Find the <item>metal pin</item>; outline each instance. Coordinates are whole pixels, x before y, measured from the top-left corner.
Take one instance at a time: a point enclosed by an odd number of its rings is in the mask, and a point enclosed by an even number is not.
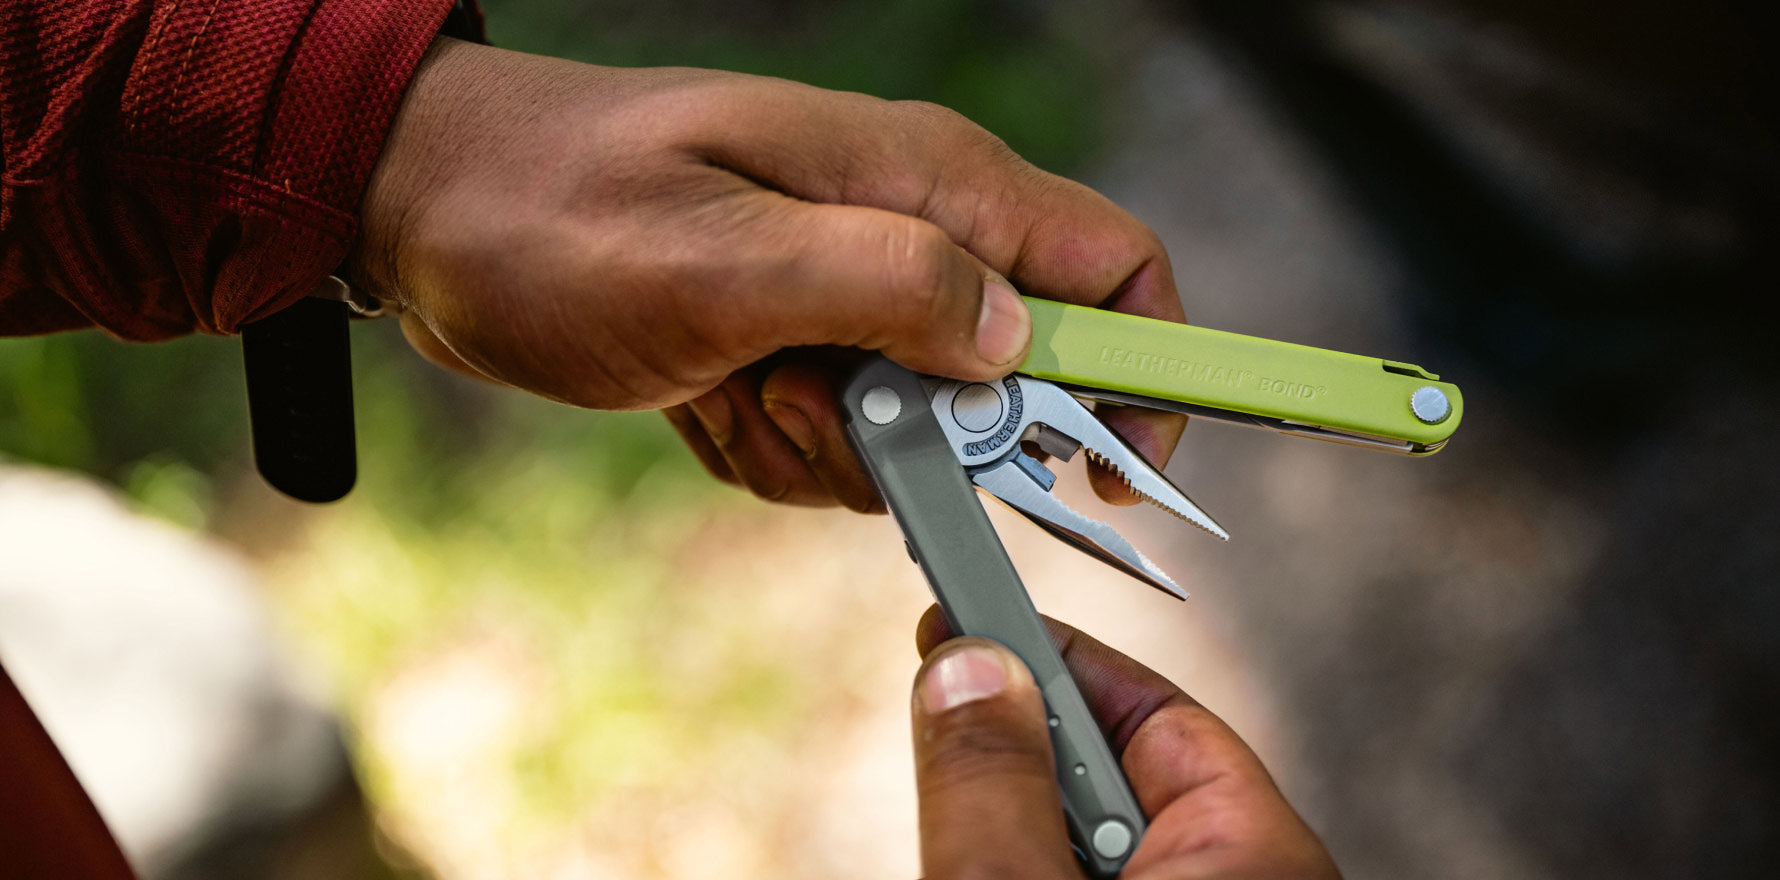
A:
[[[1132,840],[1131,829],[1116,819],[1107,819],[1094,830],[1091,843],[1096,852],[1105,858],[1112,859],[1121,857],[1129,850]]]
[[[1412,393],[1410,404],[1413,415],[1423,423],[1431,425],[1442,423],[1452,412],[1451,404],[1444,391],[1436,386],[1422,386]]]
[[[900,398],[895,390],[887,386],[880,385],[869,389],[861,398],[861,413],[875,425],[886,425],[895,420],[901,414],[902,404]]]

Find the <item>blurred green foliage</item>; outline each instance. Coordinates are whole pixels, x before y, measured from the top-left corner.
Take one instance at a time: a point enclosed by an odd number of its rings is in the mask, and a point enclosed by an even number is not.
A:
[[[246,410],[237,343],[212,337],[193,337],[160,344],[125,344],[93,330],[35,338],[0,339],[0,456],[91,473],[123,487],[147,511],[187,526],[202,526],[208,517],[213,495],[211,475],[238,471],[245,466]]]
[[[235,343],[210,337],[194,337],[154,345],[122,343],[93,331],[0,341],[0,451],[22,459],[90,472],[121,482],[135,461],[159,454],[194,463],[226,460],[245,435],[245,405]],[[224,366],[231,357],[238,365],[232,370]]]
[[[0,457],[86,472],[119,486],[143,511],[189,527],[205,527],[230,487],[252,480],[241,356],[237,340],[198,336],[150,345],[121,343],[93,330],[43,337],[0,340]],[[523,461],[556,471],[555,478],[612,499],[628,499],[638,481],[662,460],[692,469],[665,422],[651,413],[607,414],[574,409],[437,370],[410,351],[394,321],[356,324],[353,349],[361,477],[356,493],[393,520],[424,529],[440,526],[459,511],[484,503],[483,471],[497,463]]]
[[[1077,37],[1081,21],[1056,21],[1051,3],[1008,0],[764,0],[484,0],[491,40],[502,47],[607,65],[708,67],[779,77],[887,98],[928,100],[956,109],[1006,141],[1014,150],[1041,167],[1064,174],[1079,170],[1099,144],[1102,125],[1099,100],[1105,82],[1096,51]]]

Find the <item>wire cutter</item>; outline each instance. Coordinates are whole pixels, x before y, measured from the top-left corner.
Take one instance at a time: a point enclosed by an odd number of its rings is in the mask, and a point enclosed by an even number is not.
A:
[[[1028,665],[1045,698],[1066,820],[1078,859],[1092,878],[1116,877],[1146,829],[1146,819],[972,489],[991,495],[1066,542],[1173,596],[1186,597],[1174,580],[1110,526],[1071,509],[1050,493],[1056,477],[1025,445],[1067,460],[1078,450],[1122,476],[1136,494],[1222,540],[1230,534],[1096,417],[1079,399],[1114,405],[1139,405],[1413,456],[1437,452],[1457,427],[1464,407],[1458,388],[1412,365],[1028,298],[1034,321],[1033,349],[1019,371],[995,382],[973,383],[919,375],[879,356],[858,369],[841,392],[849,437],[905,537],[910,554],[924,572],[953,633],[989,637],[1009,647]]]

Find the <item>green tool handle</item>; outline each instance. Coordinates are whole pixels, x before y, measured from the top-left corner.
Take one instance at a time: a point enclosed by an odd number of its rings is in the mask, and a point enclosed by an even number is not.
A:
[[[1034,328],[1032,350],[1018,372],[1061,383],[1207,407],[1367,436],[1407,441],[1420,447],[1437,448],[1458,428],[1464,405],[1458,388],[1413,365],[1027,297]],[[1426,400],[1446,400],[1445,413],[1431,423],[1411,408],[1419,391]]]
[[[909,551],[924,572],[953,633],[987,637],[1009,647],[1028,667],[1043,694],[1052,723],[1051,736],[1066,822],[1084,870],[1096,880],[1115,878],[1146,828],[1145,817],[1119,766],[1022,584],[960,464],[952,454],[917,375],[881,357],[871,359],[841,393],[849,437],[906,538]]]

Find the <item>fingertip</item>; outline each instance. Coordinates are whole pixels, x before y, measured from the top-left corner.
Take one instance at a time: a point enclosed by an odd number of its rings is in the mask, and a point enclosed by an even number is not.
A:
[[[1159,472],[1164,470],[1179,442],[1187,422],[1186,415],[1136,407],[1108,408],[1100,409],[1097,415],[1149,464]],[[1096,495],[1106,503],[1117,506],[1131,506],[1141,500],[1118,474],[1090,462],[1087,467],[1089,481]]]
[[[1114,506],[1132,506],[1138,504],[1142,499],[1133,492],[1121,476],[1105,468],[1090,462],[1087,466],[1087,473],[1090,486],[1098,498],[1107,504]]]
[[[760,395],[760,379],[753,371],[743,370],[731,375],[714,390],[689,402],[688,407],[708,434],[727,465],[744,487],[763,500],[813,507],[833,506],[837,501],[831,491],[816,477],[803,453],[794,446],[764,407]]]
[[[804,363],[790,363],[775,367],[761,381],[759,395],[764,411],[792,444],[808,459],[815,458],[824,443],[817,422],[833,420],[837,409],[835,403],[836,392],[828,372],[817,365]]]
[[[719,386],[689,401],[686,405],[718,448],[727,448],[733,439],[734,423],[734,406],[723,386]]]
[[[840,503],[856,513],[883,512],[883,501],[847,441],[838,404],[836,367],[809,363],[790,363],[776,367],[762,383],[760,395],[765,412],[800,452],[813,476]]]
[[[1103,407],[1097,413],[1103,422],[1118,434],[1150,464],[1160,470],[1169,463],[1187,424],[1187,417],[1182,414],[1132,406],[1124,407]]]
[[[925,657],[954,635],[939,606],[935,604],[930,606],[923,614],[917,623],[915,632],[916,646],[920,656]]]
[[[965,638],[943,645],[924,661],[918,681],[916,704],[918,711],[929,716],[939,715],[975,702],[996,698],[1012,692],[1015,688],[1030,682],[1030,674],[1012,652],[989,639]]]
[[[782,400],[769,395],[763,395],[762,403],[764,411],[774,424],[803,455],[806,460],[814,458],[816,451],[815,430],[810,419],[801,409]]]
[[[1030,346],[1032,331],[1032,321],[1029,309],[1013,288],[993,277],[986,277],[984,281],[975,342],[977,356],[992,370],[1012,371],[1023,361]]]
[[[663,409],[662,413],[703,467],[716,479],[733,486],[740,486],[741,482],[730,467],[721,452],[686,405],[678,405]]]

